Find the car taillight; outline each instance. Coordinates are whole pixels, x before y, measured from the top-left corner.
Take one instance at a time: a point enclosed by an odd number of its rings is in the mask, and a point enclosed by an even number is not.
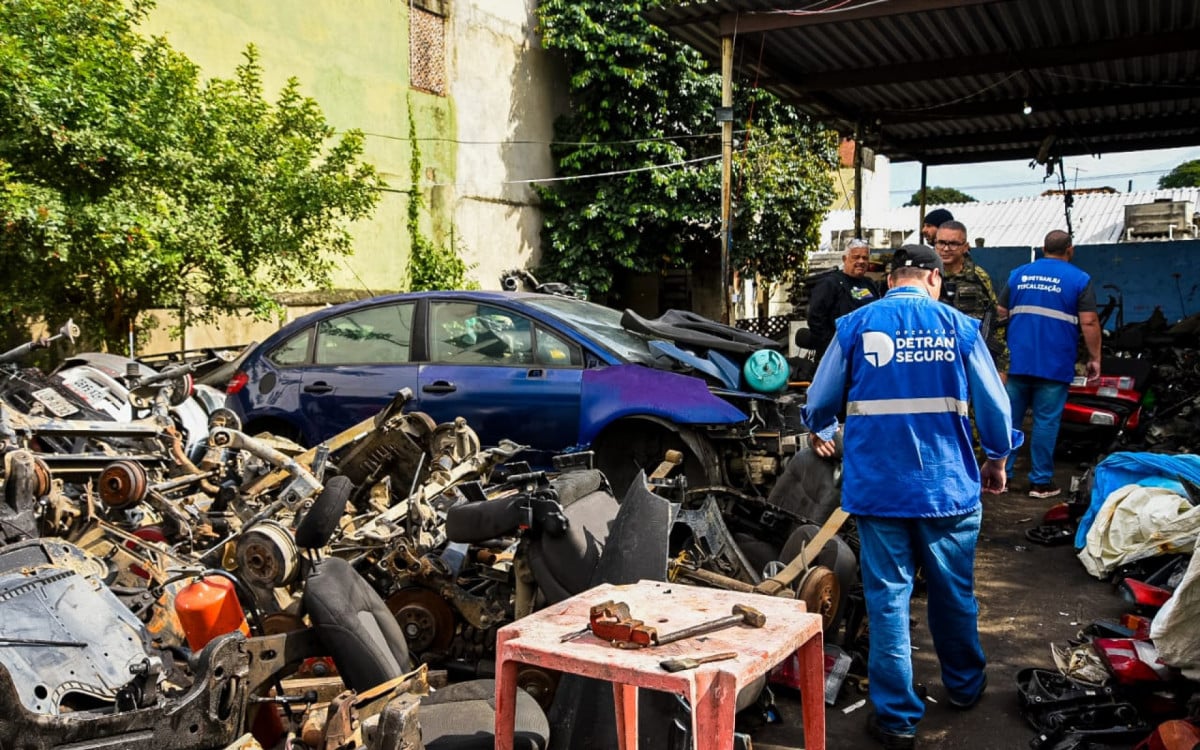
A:
[[[226,393],[230,395],[235,394],[247,385],[249,378],[245,372],[239,371],[235,373],[227,384]]]

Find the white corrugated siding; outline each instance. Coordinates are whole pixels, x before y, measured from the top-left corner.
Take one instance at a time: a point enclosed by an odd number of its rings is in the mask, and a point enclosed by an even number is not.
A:
[[[941,205],[930,205],[928,209],[944,207],[967,226],[969,239],[973,243],[982,236],[984,246],[993,247],[1025,246],[1040,247],[1046,233],[1054,229],[1066,229],[1062,195],[1052,195],[996,201]],[[1080,245],[1114,243],[1119,241],[1123,230],[1125,206],[1148,203],[1161,199],[1192,202],[1200,209],[1200,188],[1175,189],[1106,194],[1092,193],[1075,195],[1072,216],[1075,243]],[[863,228],[907,231],[905,243],[917,241],[918,207],[909,206],[882,211],[864,210]],[[853,210],[831,211],[822,226],[822,245],[829,245],[832,232],[852,229],[854,224]]]

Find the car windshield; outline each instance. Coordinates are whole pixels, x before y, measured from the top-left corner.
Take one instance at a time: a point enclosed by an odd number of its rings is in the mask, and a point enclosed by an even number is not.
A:
[[[622,312],[593,303],[575,299],[549,297],[544,299],[528,300],[529,305],[559,318],[594,339],[604,347],[627,361],[649,363],[653,361],[653,355],[644,336],[625,329],[621,324]]]

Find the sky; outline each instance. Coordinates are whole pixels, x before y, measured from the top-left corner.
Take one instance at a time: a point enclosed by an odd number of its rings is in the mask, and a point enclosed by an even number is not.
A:
[[[1112,187],[1120,192],[1156,190],[1158,179],[1181,163],[1200,158],[1200,146],[1159,150],[1105,154],[1099,158],[1088,156],[1064,157],[1064,165],[1068,188]],[[1029,160],[960,165],[938,165],[927,167],[927,187],[954,187],[981,201],[999,200],[1040,195],[1046,189],[1059,189],[1057,169],[1054,176],[1043,181],[1046,169],[1040,165],[1030,168]],[[916,162],[890,164],[890,206],[902,207],[920,187],[920,164]]]

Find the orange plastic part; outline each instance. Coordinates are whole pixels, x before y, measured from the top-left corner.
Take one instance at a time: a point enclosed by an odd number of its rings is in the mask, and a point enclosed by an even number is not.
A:
[[[249,627],[232,582],[221,576],[208,576],[189,585],[176,595],[175,608],[190,647],[194,651],[198,651],[215,637],[239,630],[245,635],[249,636]]]

